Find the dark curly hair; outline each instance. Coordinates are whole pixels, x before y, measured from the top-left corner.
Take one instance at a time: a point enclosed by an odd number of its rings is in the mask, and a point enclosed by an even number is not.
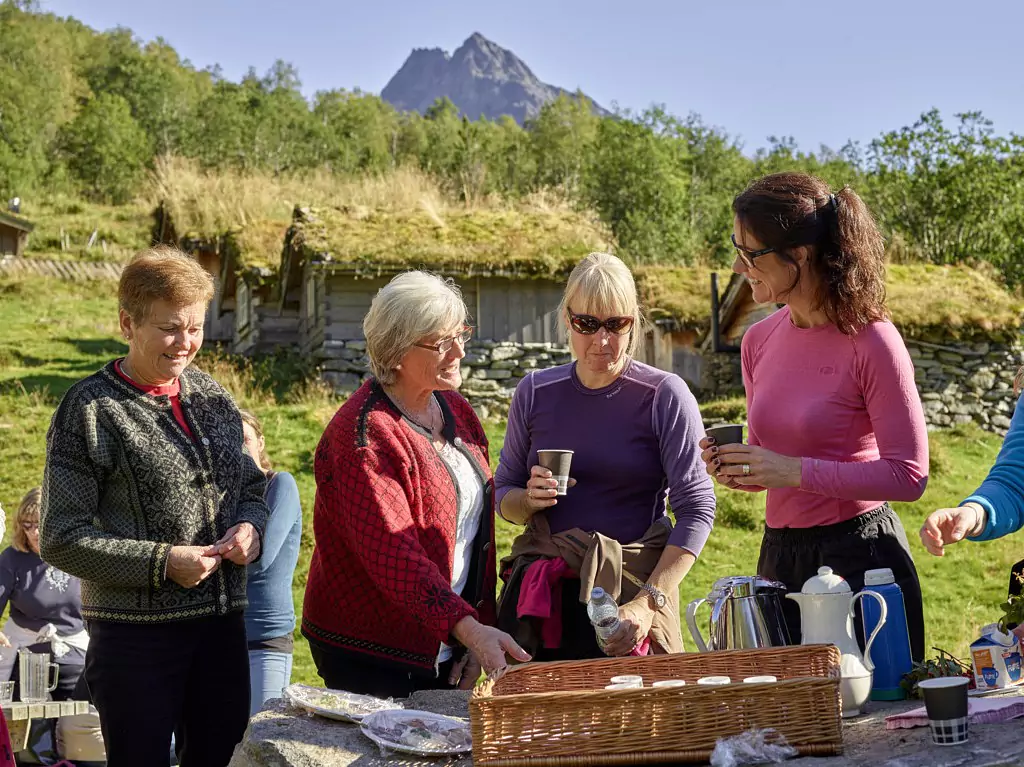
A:
[[[786,292],[798,285],[802,269],[789,251],[807,245],[811,250],[807,263],[812,272],[820,278],[814,309],[821,310],[844,334],[852,335],[871,322],[889,318],[885,303],[884,242],[875,220],[861,198],[848,185],[834,193],[822,179],[805,173],[786,172],[769,175],[754,181],[734,199],[733,210],[743,226],[767,247],[776,248],[776,256],[796,267],[796,277]]]

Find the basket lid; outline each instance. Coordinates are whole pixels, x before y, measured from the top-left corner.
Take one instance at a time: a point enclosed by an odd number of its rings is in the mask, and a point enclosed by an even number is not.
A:
[[[832,568],[825,566],[818,568],[818,574],[808,579],[803,585],[801,594],[831,594],[850,593],[851,589],[846,580],[833,572]]]

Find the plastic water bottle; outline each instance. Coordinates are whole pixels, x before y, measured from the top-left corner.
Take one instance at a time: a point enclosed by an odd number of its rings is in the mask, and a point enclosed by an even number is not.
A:
[[[613,598],[600,587],[595,587],[592,591],[590,600],[587,607],[587,612],[596,634],[599,646],[603,647],[618,627],[619,623],[618,614],[618,606]]]
[[[888,568],[868,570],[865,574],[865,589],[878,593],[887,602],[887,619],[871,648],[871,659],[874,664],[871,700],[902,700],[906,695],[900,683],[903,675],[913,670],[909,634],[902,590],[896,582],[892,570]],[[862,614],[865,636],[869,636],[879,622],[880,608],[874,599],[863,599],[862,604]]]

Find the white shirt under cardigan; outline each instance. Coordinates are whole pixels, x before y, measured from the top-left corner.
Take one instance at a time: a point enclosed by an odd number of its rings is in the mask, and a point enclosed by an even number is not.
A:
[[[458,501],[457,522],[452,572],[452,590],[457,594],[461,595],[466,585],[469,573],[473,549],[472,545],[480,528],[480,524],[483,512],[484,492],[483,482],[468,458],[448,442],[438,453],[455,479]],[[438,665],[447,661],[452,657],[452,648],[442,642],[437,659]]]

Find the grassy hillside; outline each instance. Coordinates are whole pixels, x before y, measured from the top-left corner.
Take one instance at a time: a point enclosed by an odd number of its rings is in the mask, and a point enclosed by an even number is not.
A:
[[[77,286],[64,283],[0,278],[0,455],[0,499],[10,518],[23,492],[38,483],[44,459],[46,428],[58,398],[72,383],[127,349],[116,333],[115,287],[111,282]],[[979,625],[999,617],[995,606],[1005,595],[1010,565],[1021,557],[1020,537],[955,547],[944,560],[927,556],[915,535],[926,513],[937,507],[956,503],[981,480],[999,448],[999,439],[973,428],[932,434],[932,476],[924,500],[913,504],[896,504],[910,538],[924,587],[929,646],[939,646],[964,658],[968,644]],[[292,472],[298,481],[305,515],[305,533],[293,590],[297,607],[301,607],[305,575],[313,545],[311,517],[313,496],[312,455],[323,428],[339,403],[313,385],[283,388],[279,382],[291,379],[298,363],[286,357],[266,360],[254,367],[239,367],[231,361],[205,352],[200,363],[234,392],[241,404],[251,408],[265,421],[269,453],[278,468]],[[719,523],[704,553],[682,588],[683,604],[707,592],[713,579],[728,574],[752,573],[757,557],[763,497],[724,491],[720,494]],[[305,642],[297,638],[295,680],[317,682]],[[489,423],[493,461],[502,442],[503,423]],[[499,522],[499,556],[507,551],[515,530]],[[739,403],[731,402],[713,406],[725,413],[735,410]]]

